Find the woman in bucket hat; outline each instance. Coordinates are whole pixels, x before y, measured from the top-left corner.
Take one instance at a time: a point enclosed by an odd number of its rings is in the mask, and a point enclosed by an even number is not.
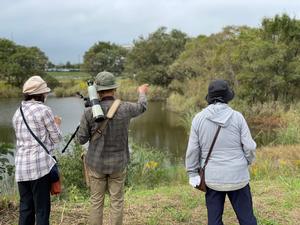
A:
[[[228,102],[234,98],[234,93],[225,80],[214,80],[209,84],[207,98],[208,106],[196,115],[192,122],[188,146],[186,154],[186,168],[189,175],[189,183],[194,187],[199,186],[201,180],[198,172],[200,168],[203,168],[210,147],[215,136],[217,137],[205,169],[206,194],[205,194],[209,225],[223,225],[222,218],[226,194],[228,196],[241,225],[256,225],[257,222],[253,212],[252,200],[249,183],[250,178],[248,168],[255,158],[255,154],[256,144],[252,138],[247,123],[242,114],[234,110],[228,106]],[[216,135],[217,128],[220,127],[220,133]]]
[[[25,124],[19,108],[13,116],[13,125],[16,135],[16,147],[15,164],[16,170],[15,175],[18,186],[20,200],[19,225],[48,225],[50,212],[50,181],[49,172],[56,162],[43,148],[32,135]],[[23,84],[23,93],[24,99],[21,104],[27,124],[40,141],[44,144],[50,153],[54,150],[54,146],[61,141],[62,137],[59,126],[61,122],[60,117],[54,117],[51,109],[47,106],[44,103],[48,94],[51,90],[47,87],[47,83],[39,76],[32,76]]]

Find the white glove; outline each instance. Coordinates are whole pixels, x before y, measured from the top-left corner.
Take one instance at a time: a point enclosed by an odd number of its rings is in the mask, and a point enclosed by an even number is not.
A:
[[[200,177],[198,174],[197,176],[191,177],[189,177],[189,184],[195,188],[195,187],[200,185]]]

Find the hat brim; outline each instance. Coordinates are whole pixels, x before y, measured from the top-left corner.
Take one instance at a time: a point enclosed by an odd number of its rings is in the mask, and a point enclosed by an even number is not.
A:
[[[107,86],[100,86],[96,85],[96,90],[98,91],[109,90],[118,88],[120,86],[117,84],[113,85]]]
[[[222,101],[223,99],[225,103],[227,103],[233,99],[235,94],[234,95],[234,91],[233,90],[229,90],[227,91],[225,96],[222,96]],[[205,100],[206,98],[206,100],[209,104],[213,102],[216,98],[217,99],[221,97],[211,97],[208,95],[207,94]]]

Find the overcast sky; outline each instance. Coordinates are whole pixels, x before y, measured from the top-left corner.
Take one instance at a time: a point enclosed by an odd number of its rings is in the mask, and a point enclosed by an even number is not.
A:
[[[0,0],[0,38],[8,38],[19,44],[29,46],[36,46],[43,50],[53,63],[64,63],[68,61],[75,63],[81,61],[85,51],[97,41],[108,41],[120,44],[130,44],[141,35],[146,36],[161,26],[165,26],[171,29],[176,28],[192,36],[203,34],[207,35],[221,31],[222,27],[229,25],[245,25],[259,27],[263,17],[272,17],[276,14],[286,13],[293,17],[300,18],[300,0],[105,0]]]

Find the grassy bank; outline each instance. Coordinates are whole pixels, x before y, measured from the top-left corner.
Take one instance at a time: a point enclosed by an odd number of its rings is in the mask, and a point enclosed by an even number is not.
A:
[[[77,92],[79,92],[85,96],[87,96],[87,85],[85,80],[77,79],[79,80],[61,79],[60,81],[60,85],[54,89],[54,92],[57,97],[64,97],[75,96]],[[137,101],[138,97],[137,89],[139,85],[138,83],[132,80],[128,79],[118,79],[117,82],[119,84],[119,88],[117,88],[117,97],[123,100],[128,101]],[[161,101],[166,100],[168,93],[167,89],[165,89],[159,86],[151,86],[148,93],[148,100],[153,101]]]
[[[56,79],[59,83],[57,87],[54,88],[53,91],[56,97],[66,97],[75,96],[77,92],[78,92],[84,95],[87,95],[87,86],[86,81],[92,77],[87,73],[83,72],[48,72],[47,74],[52,77]]]
[[[73,72],[47,72],[47,74],[55,78],[60,81],[62,80],[71,79],[82,80],[86,80],[91,78],[91,75],[85,72],[77,72],[71,71]]]
[[[87,96],[87,86],[86,81],[79,79],[77,80],[64,79],[60,80],[60,85],[53,90],[55,96],[60,97],[66,97],[75,96],[77,92],[79,92],[85,96]],[[120,86],[117,90],[117,97],[123,100],[128,101],[137,101],[138,97],[137,89],[139,85],[137,82],[127,79],[118,79],[117,81]],[[161,87],[157,86],[151,86],[148,95],[148,100],[153,101],[162,101],[166,99],[167,97],[168,91],[165,89]]]
[[[192,225],[207,224],[207,217],[205,203],[204,194],[185,184],[176,186],[163,186],[148,190],[135,190],[127,189],[125,205],[124,220],[124,225],[169,225],[190,224]],[[269,180],[256,180],[251,182],[251,186],[255,211],[258,221],[260,225],[297,225],[300,218],[300,207],[299,209],[300,199],[299,193],[300,185],[299,180],[288,177],[283,183],[281,179]],[[73,224],[88,224],[89,204],[87,200],[67,201],[56,199],[52,205],[51,224]],[[12,225],[17,224],[17,209],[13,204],[10,207],[1,212],[2,219],[0,224],[5,225]],[[228,199],[226,199],[225,209],[223,218],[225,224],[238,224],[233,210],[230,205]],[[106,201],[105,214],[105,220],[104,224],[108,224],[108,210],[109,202]]]
[[[154,149],[138,146],[133,146],[132,162],[128,170],[129,175],[126,188],[124,224],[131,225],[152,225],[207,224],[204,194],[192,188],[188,185],[183,165],[179,164],[171,170],[165,156]],[[300,145],[286,145],[283,146],[258,148],[257,153],[257,161],[251,168],[251,186],[253,197],[254,210],[260,225],[297,225],[300,218]],[[70,171],[64,174],[64,184],[70,186],[64,188],[66,193],[57,198],[53,198],[51,224],[88,224],[89,202],[85,190],[79,187],[83,179],[79,157],[79,147],[75,153],[60,159],[62,171]],[[1,225],[12,225],[17,224],[18,211],[17,196],[6,196],[2,202],[2,207],[0,207]],[[238,224],[234,213],[227,198],[224,215],[224,224]],[[105,205],[105,224],[108,224],[108,214],[109,202],[107,197]]]

